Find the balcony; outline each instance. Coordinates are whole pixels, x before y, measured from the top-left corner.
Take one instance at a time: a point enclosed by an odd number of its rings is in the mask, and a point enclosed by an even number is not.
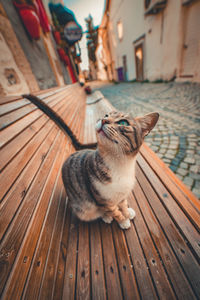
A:
[[[146,0],[145,2],[145,6],[146,12],[145,10],[145,15],[154,15],[160,13],[160,11],[161,11],[166,7],[167,1],[168,0]]]

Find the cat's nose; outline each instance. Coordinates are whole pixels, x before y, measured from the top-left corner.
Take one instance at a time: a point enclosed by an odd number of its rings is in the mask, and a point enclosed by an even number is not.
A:
[[[105,124],[109,124],[110,123],[108,119],[102,119],[102,126]]]

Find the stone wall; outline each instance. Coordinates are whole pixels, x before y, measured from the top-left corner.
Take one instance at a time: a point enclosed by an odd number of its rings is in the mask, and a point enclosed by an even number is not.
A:
[[[69,75],[69,73],[65,64],[58,58],[58,54],[56,54],[55,63],[57,69],[60,74],[62,74],[64,81],[65,84],[69,84],[72,83],[71,79]],[[51,33],[50,33],[49,37],[50,37],[53,48],[56,49],[56,47],[57,47],[54,39]],[[54,55],[55,57],[55,54]]]
[[[174,79],[179,80],[200,82],[200,20],[199,16],[200,12],[200,1],[192,1],[186,6],[182,6],[182,0],[168,1],[163,11],[160,11],[153,15],[147,14],[144,5],[145,2],[140,0],[123,0],[125,1],[116,0],[111,2],[109,14],[109,27],[108,32],[112,56],[116,70],[124,68],[123,57],[127,60],[127,77],[128,81],[136,79],[153,81],[164,80],[169,81]],[[139,46],[142,47],[140,60],[143,67],[143,79],[139,78],[136,73],[136,66],[137,58],[135,58],[135,52]],[[119,23],[122,23],[123,29],[123,34],[121,39],[119,39],[117,27]]]
[[[29,63],[25,56],[23,51],[18,41],[10,23],[5,12],[3,8],[0,3],[0,80],[1,84],[0,89],[0,95],[4,95],[21,94],[27,92],[31,92],[38,91],[39,87],[35,78],[33,74]]]
[[[42,37],[37,41],[30,39],[22,23],[14,6],[12,2],[13,1],[1,0],[3,7],[15,33],[18,40],[29,63],[30,63],[31,69],[36,79],[40,89],[45,89],[57,86],[57,82],[49,60],[45,47]]]

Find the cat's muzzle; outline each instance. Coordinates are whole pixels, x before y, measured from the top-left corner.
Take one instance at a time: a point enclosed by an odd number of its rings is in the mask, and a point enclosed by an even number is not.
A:
[[[97,132],[100,133],[98,132],[103,131],[103,127],[102,129],[103,125],[103,124],[102,120],[98,120],[95,127]]]

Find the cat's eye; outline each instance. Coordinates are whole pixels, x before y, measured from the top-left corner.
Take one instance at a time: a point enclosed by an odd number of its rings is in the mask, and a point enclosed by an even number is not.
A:
[[[121,120],[117,122],[117,124],[125,126],[129,126],[130,125],[128,121],[126,120]]]
[[[108,114],[105,114],[104,118],[107,118],[108,116]]]

